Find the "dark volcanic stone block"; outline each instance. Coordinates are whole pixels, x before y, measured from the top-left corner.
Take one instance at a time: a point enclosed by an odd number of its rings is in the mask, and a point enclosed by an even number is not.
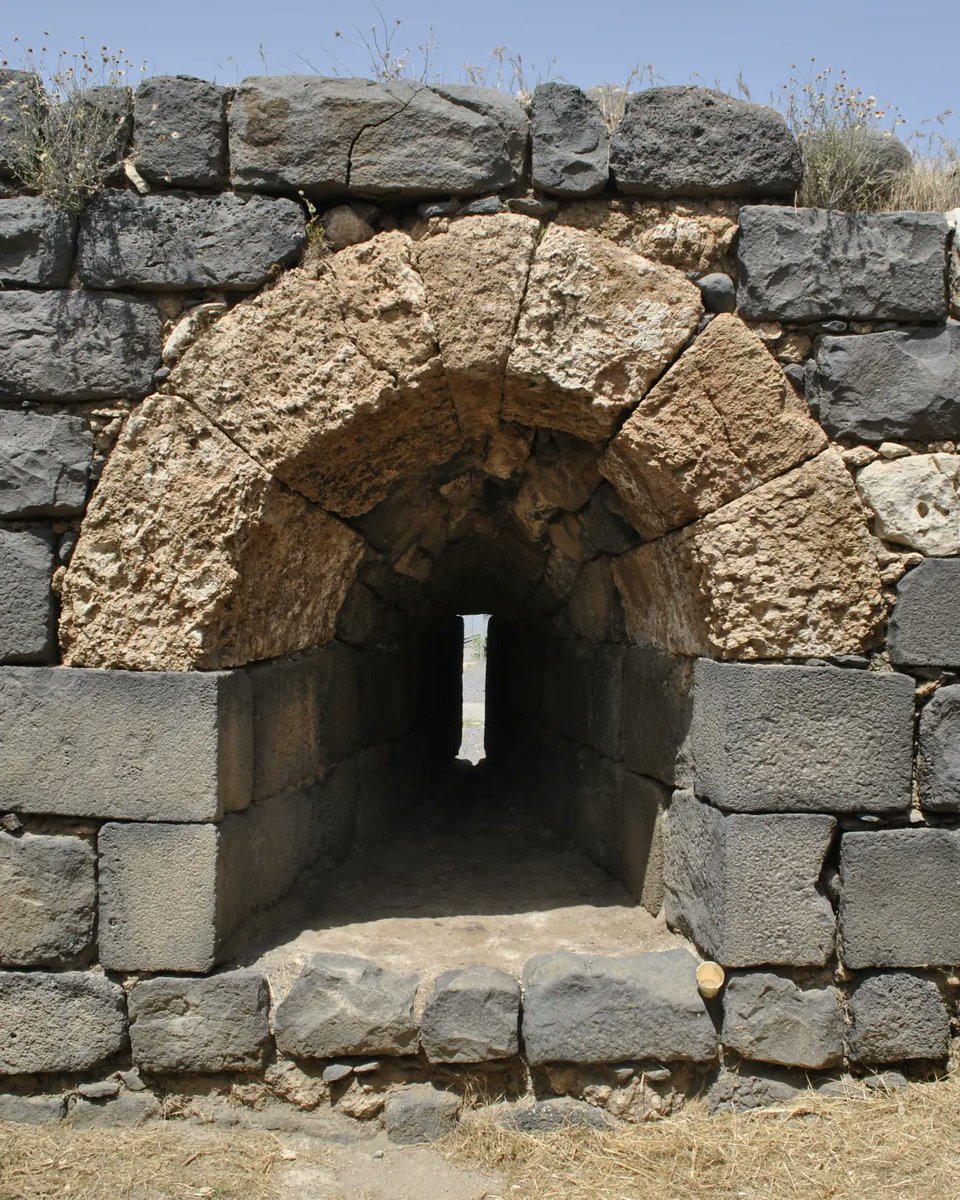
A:
[[[429,1062],[475,1063],[512,1057],[518,1052],[518,1033],[520,1002],[520,989],[516,980],[505,972],[481,966],[443,972],[435,982],[434,989],[426,1004],[421,1022],[421,1042]]]
[[[535,189],[561,196],[587,197],[601,192],[608,182],[609,134],[599,108],[576,86],[557,82],[549,82],[537,86],[533,94],[532,111],[532,182]]]
[[[230,92],[227,88],[188,76],[153,76],[143,81],[136,90],[134,109],[134,132],[132,158],[137,171],[150,182],[172,186],[195,187],[216,186],[227,182],[227,139],[226,110]]]
[[[89,1070],[122,1051],[127,1044],[127,1026],[123,988],[100,975],[81,972],[48,973],[42,972],[0,972],[0,1075],[70,1073]]]
[[[960,666],[960,560],[928,558],[904,576],[898,586],[897,599],[890,622],[889,645],[892,662],[898,665],[921,666]]]
[[[0,515],[5,517],[66,516],[81,513],[85,504],[89,468],[93,449],[92,436],[84,419],[62,414],[50,415],[18,410],[0,410]]]
[[[695,672],[694,709],[690,740],[694,763],[695,792],[724,809],[745,812],[779,811],[886,812],[907,811],[911,800],[914,705],[914,682],[909,676],[837,668],[732,664],[699,659]]]
[[[0,966],[32,966],[66,960],[87,950],[93,935],[96,894],[95,871],[96,856],[90,844],[77,837],[24,834],[18,837],[0,833],[0,947]]]
[[[918,780],[922,807],[933,812],[960,812],[960,685],[940,688],[923,709],[920,722],[918,765]]]
[[[76,220],[72,216],[37,197],[15,197],[0,200],[0,283],[5,286],[27,285],[48,288],[64,287],[68,283],[72,268]]]
[[[832,318],[860,320],[943,321],[947,311],[945,269],[949,228],[943,215],[932,213],[851,214],[830,210],[748,205],[740,210],[738,310],[746,319],[816,321]]]
[[[936,1060],[946,1058],[950,1043],[950,1018],[940,990],[933,979],[904,972],[884,972],[864,976],[853,985],[848,1001],[850,1024],[847,1031],[847,1054],[853,1061],[863,1063],[890,1063],[913,1059]]]
[[[15,531],[0,528],[0,663],[48,663],[54,658],[54,609],[51,583],[55,557],[53,537],[48,531],[32,530]],[[14,728],[12,723],[7,730],[12,736]]]
[[[627,98],[623,119],[613,135],[610,156],[611,174],[617,189],[625,193],[656,197],[683,196],[792,196],[802,180],[802,166],[799,148],[783,117],[771,108],[732,98],[719,91],[696,86],[671,86],[640,90]]]
[[[802,987],[787,976],[771,972],[737,974],[729,980],[723,992],[723,1018],[722,1039],[724,1046],[749,1059],[814,1069],[837,1065],[843,1057],[843,1018],[837,991],[832,987]]]
[[[154,372],[160,365],[161,321],[155,305],[145,299],[97,295],[81,291],[36,292],[0,290],[0,397],[79,401],[122,397],[139,400],[151,390]]]
[[[960,892],[956,886],[960,873],[960,830],[914,828],[846,833],[841,840],[841,890],[840,919],[842,960],[850,968],[947,966],[960,962]]]
[[[832,437],[848,437],[874,444],[890,439],[925,441],[960,438],[960,324],[949,324],[944,328],[896,330],[856,336],[824,337],[819,342],[816,360],[809,370],[807,382],[808,399],[818,410],[820,422]]]
[[[95,288],[141,288],[172,290],[185,288],[252,289],[264,284],[276,267],[288,265],[297,259],[306,243],[305,216],[299,205],[288,199],[253,196],[244,198],[230,192],[212,197],[162,194],[142,196],[111,190],[92,203],[81,221],[78,255],[78,273],[84,285]]]

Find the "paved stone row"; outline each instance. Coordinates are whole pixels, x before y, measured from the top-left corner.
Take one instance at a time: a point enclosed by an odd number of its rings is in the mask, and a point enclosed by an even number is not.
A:
[[[235,970],[195,979],[166,975],[135,982],[126,998],[120,986],[93,972],[0,972],[0,1075],[53,1074],[87,1071],[119,1059],[129,1048],[135,1067],[153,1076],[259,1071],[275,1047],[289,1059],[325,1063],[322,1077],[332,1083],[350,1076],[359,1059],[422,1055],[432,1064],[459,1065],[494,1063],[521,1054],[530,1065],[641,1062],[710,1064],[717,1059],[720,1045],[748,1060],[822,1070],[842,1063],[870,1064],[911,1059],[942,1061],[948,1053],[950,1014],[940,982],[932,975],[877,971],[856,978],[847,997],[848,1026],[840,993],[825,980],[799,984],[778,972],[738,972],[728,981],[715,1022],[697,990],[695,957],[684,949],[612,958],[560,952],[538,956],[525,965],[521,981],[502,971],[480,966],[444,972],[426,989],[420,1017],[415,1016],[419,979],[352,955],[320,953],[310,960],[271,1017],[268,982],[253,970]]]

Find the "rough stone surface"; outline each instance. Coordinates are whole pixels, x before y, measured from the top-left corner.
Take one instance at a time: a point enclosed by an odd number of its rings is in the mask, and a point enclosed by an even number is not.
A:
[[[419,84],[402,81],[379,84],[368,80],[298,76],[249,77],[239,85],[230,110],[230,153],[234,186],[270,191],[297,192],[323,196],[350,191],[364,195],[410,197],[457,194],[474,195],[497,190],[514,182],[509,133],[487,106],[486,113]],[[410,155],[409,145],[417,144],[417,155]]]
[[[246,290],[262,286],[277,268],[290,265],[298,258],[306,243],[305,220],[302,209],[292,200],[227,193],[211,196],[157,194],[141,196],[125,191],[107,191],[91,203],[80,223],[77,271],[84,286],[103,289],[140,288],[154,291],[199,288]]]
[[[393,233],[340,253],[352,256],[347,289],[345,267],[323,270],[317,278],[299,270],[286,273],[275,287],[233,308],[189,349],[171,376],[171,387],[191,401],[252,457],[290,486],[334,511],[356,516],[382,499],[397,476],[450,458],[460,437],[427,317],[422,285],[411,268],[411,244],[406,235]],[[376,364],[351,337],[362,328]],[[392,304],[401,317],[384,322],[382,312]],[[406,348],[414,357],[404,364],[398,357]],[[387,362],[403,369],[394,376],[386,368]]]
[[[0,808],[23,812],[134,820],[209,821],[246,806],[251,800],[252,758],[251,748],[252,712],[250,684],[243,673],[181,673],[48,669],[7,667],[0,669]]]
[[[654,264],[591,233],[552,225],[537,247],[513,347],[508,361],[503,413],[505,419],[560,430],[591,441],[611,434],[619,418],[640,399],[688,341],[702,312],[698,288],[674,270]]]
[[[62,1119],[66,1111],[66,1097],[31,1097],[15,1094],[0,1095],[0,1122],[8,1122],[16,1124],[37,1125],[55,1124]]]
[[[87,481],[93,447],[91,435],[84,419],[63,414],[51,415],[6,409],[0,411],[0,515],[7,517],[68,516],[82,512],[86,497]]]
[[[140,176],[155,184],[185,187],[213,187],[227,183],[226,107],[230,94],[229,89],[200,79],[180,75],[150,77],[141,82],[135,93],[132,160]]]
[[[680,756],[689,730],[693,705],[692,695],[693,667],[689,661],[671,656],[649,647],[632,646],[627,649],[624,658],[622,713],[624,762],[631,771],[660,780],[668,784],[685,784],[687,768]]]
[[[921,711],[917,773],[922,807],[932,812],[960,812],[960,684],[939,689]]]
[[[712,313],[732,313],[736,306],[736,287],[733,280],[727,274],[717,273],[712,273],[701,277],[697,281],[706,311]]]
[[[518,1052],[520,989],[516,980],[505,972],[487,967],[477,966],[442,973],[435,982],[434,989],[426,1004],[421,1020],[421,1044],[430,1062],[476,1063],[511,1057]]]
[[[947,1057],[950,1044],[950,1018],[939,988],[933,979],[902,972],[885,972],[865,976],[855,981],[848,999],[849,1025],[846,1036],[848,1056],[856,1063],[889,1063],[912,1059],[941,1060]]]
[[[54,611],[51,579],[54,567],[54,539],[46,530],[29,529],[18,531],[0,528],[0,663],[48,663],[54,658]]]
[[[72,271],[74,234],[76,223],[73,217],[38,197],[17,197],[0,200],[0,283],[4,286],[35,286],[49,288],[61,288],[67,285]]]
[[[818,887],[825,857],[832,841],[836,822],[827,815],[799,814],[725,815],[687,793],[677,792],[667,814],[665,837],[665,913],[670,924],[687,932],[705,954],[730,967],[769,965],[821,966],[833,955],[835,922],[830,902]]]
[[[130,1036],[134,1061],[141,1070],[153,1073],[206,1073],[254,1070],[263,1066],[270,1040],[268,1016],[269,994],[265,978],[251,971],[232,971],[199,980],[179,977],[158,977],[139,982],[129,994]]]
[[[810,401],[816,405],[824,428],[834,437],[848,437],[875,445],[892,437],[927,442],[938,439],[954,439],[960,436],[960,413],[955,399],[960,389],[960,325],[952,323],[945,327],[895,330],[854,336],[825,336],[819,341],[815,363],[806,382]]]
[[[25,126],[24,117],[26,111],[34,106],[43,89],[39,76],[30,71],[5,68],[0,71],[0,176],[8,178],[15,175],[17,163],[21,160]]]
[[[532,180],[534,188],[555,195],[567,197],[587,197],[602,191],[608,181],[609,134],[599,108],[576,86],[553,81],[538,85],[534,90],[532,104]]]
[[[875,514],[874,532],[885,540],[911,548],[924,554],[948,556],[960,553],[960,456],[949,454],[918,454],[887,461],[881,459],[864,467],[856,476],[857,488],[862,498]]]
[[[859,320],[941,321],[946,317],[945,257],[948,228],[945,218],[937,213],[848,214],[832,210],[749,205],[740,211],[738,311],[746,318],[765,320],[814,321],[835,318]]]
[[[757,336],[733,315],[718,316],[640,403],[610,444],[600,467],[614,485],[635,528],[645,540],[655,539],[712,511],[823,450],[827,439],[785,381],[782,371]]]
[[[649,643],[675,654],[739,659],[816,656],[860,652],[874,637],[881,617],[880,583],[875,550],[854,485],[839,456],[829,449],[811,461],[760,486],[687,527],[621,556],[614,565],[614,575],[623,600],[628,633],[637,642]]]
[[[88,948],[93,935],[96,895],[94,851],[86,842],[76,837],[25,834],[15,837],[0,832],[0,966],[32,966],[64,961],[80,954]]]
[[[150,390],[155,369],[160,366],[161,321],[154,304],[145,299],[96,295],[81,291],[40,292],[7,290],[0,292],[0,397],[73,401],[114,398],[141,399]]]
[[[627,97],[623,118],[614,133],[610,155],[611,174],[618,191],[655,197],[680,196],[788,196],[796,192],[803,175],[799,148],[783,117],[773,109],[733,98],[719,91],[696,86],[671,86],[644,89]]]
[[[613,862],[615,872],[630,892],[650,914],[657,916],[662,906],[664,892],[663,875],[663,815],[670,796],[669,790],[662,783],[627,772],[624,777],[622,791],[621,827],[617,833],[620,844],[619,854]]]
[[[709,1061],[716,1055],[716,1034],[697,989],[695,974],[698,960],[684,949],[612,958],[560,952],[537,956],[525,965],[523,979],[523,1034],[526,1060],[534,1065],[552,1062],[598,1063],[643,1059]]]
[[[603,1110],[587,1102],[564,1096],[530,1103],[502,1104],[490,1106],[486,1111],[492,1116],[496,1124],[508,1129],[527,1134],[551,1133],[571,1128],[611,1129],[615,1123],[613,1118]]]
[[[960,561],[948,559],[927,559],[905,575],[898,586],[897,599],[890,622],[889,644],[891,659],[896,665],[960,667]]]
[[[0,1075],[67,1073],[88,1070],[120,1053],[128,1042],[123,988],[100,975],[81,972],[43,973],[0,972]]]
[[[907,813],[911,800],[914,706],[914,682],[909,676],[843,668],[733,664],[700,660],[696,666],[690,746],[694,763],[695,791],[723,809],[743,812],[800,811]]]
[[[506,367],[540,228],[535,220],[519,215],[467,218],[441,223],[413,245],[415,262],[423,280],[448,383],[461,428],[467,437],[479,434],[495,426],[500,413]]]
[[[745,1058],[791,1066],[819,1069],[836,1065],[842,1060],[844,1024],[837,991],[832,987],[802,987],[786,976],[768,971],[734,976],[728,981],[723,994],[724,1017],[721,1038],[725,1048],[733,1050]]]
[[[100,960],[105,969],[121,971],[169,971],[203,973],[212,969],[220,940],[218,913],[220,830],[215,824],[109,823],[102,826],[98,839],[99,861],[99,919],[98,936]]]
[[[707,1097],[708,1110],[711,1114],[747,1111],[793,1103],[804,1089],[806,1082],[802,1075],[771,1067],[772,1068],[735,1071],[722,1069],[708,1090]]]
[[[159,670],[213,669],[281,655],[329,640],[361,550],[360,539],[341,523],[282,486],[189,404],[171,395],[150,399],[128,420],[89,509],[64,582],[60,630],[65,661],[70,665]]]
[[[960,962],[960,901],[955,883],[960,872],[960,830],[923,828],[849,832],[841,838],[841,883],[840,920],[842,961],[850,968],[947,966]]]
[[[432,90],[444,99],[463,106],[495,122],[504,132],[507,156],[511,166],[513,183],[517,183],[523,178],[527,162],[530,121],[524,109],[513,96],[495,88],[445,83],[434,86]]]
[[[397,1144],[412,1144],[432,1142],[452,1132],[458,1121],[461,1101],[457,1095],[428,1084],[406,1085],[388,1097],[384,1109],[383,1119],[388,1138]]]
[[[414,1010],[417,976],[381,968],[367,960],[350,955],[319,953],[311,958],[277,1009],[274,1022],[274,1030],[279,1050],[294,1057],[331,1058],[343,1055],[387,1054],[392,1055],[416,1054],[418,1039]]]

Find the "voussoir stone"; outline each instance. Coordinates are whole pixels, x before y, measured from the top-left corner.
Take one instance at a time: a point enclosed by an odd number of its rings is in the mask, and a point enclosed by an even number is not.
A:
[[[917,773],[922,807],[932,812],[960,812],[960,684],[940,688],[921,711]]]
[[[522,424],[552,428],[592,441],[609,436],[624,413],[634,406],[687,343],[702,312],[699,290],[677,270],[653,263],[591,232],[552,224],[537,247],[507,368],[503,417]]]
[[[677,654],[737,659],[804,657],[860,652],[877,630],[882,614],[875,545],[853,483],[838,454],[830,448],[808,462],[761,485],[684,528],[622,555],[614,564],[614,576],[623,600],[628,633],[631,638]]]
[[[73,216],[38,197],[15,197],[0,200],[0,284],[7,286],[34,286],[48,288],[61,288],[67,286],[72,270],[76,222]]]
[[[84,419],[64,414],[48,415],[27,411],[6,409],[0,411],[0,515],[7,517],[68,516],[82,512],[86,498],[87,482],[93,447],[92,436]]]
[[[53,660],[55,652],[55,618],[51,581],[55,563],[54,539],[50,531],[38,529],[11,530],[0,528],[0,663],[43,664]]]
[[[848,999],[850,1022],[846,1035],[848,1057],[856,1063],[891,1063],[910,1059],[937,1060],[947,1057],[950,1044],[950,1017],[936,980],[904,972],[881,972],[863,976],[854,983]]]
[[[616,488],[635,529],[647,541],[699,518],[823,450],[827,439],[785,380],[783,372],[757,336],[732,314],[716,317],[679,360],[649,392],[611,442],[600,467]]]
[[[475,966],[442,973],[435,982],[434,989],[426,1004],[421,1020],[421,1044],[430,1062],[476,1063],[511,1057],[517,1053],[520,1000],[520,987],[516,980],[505,972],[484,966]]]
[[[523,974],[523,1035],[526,1059],[533,1065],[554,1062],[596,1063],[649,1059],[706,1062],[716,1057],[717,1035],[696,986],[697,959],[685,948],[613,958],[578,954],[564,951],[536,956],[526,964]]]
[[[268,986],[265,979],[253,971],[231,971],[205,978],[157,977],[139,982],[129,994],[130,1036],[134,1062],[141,1070],[156,1073],[210,1073],[254,1070],[262,1066],[270,1043]]]
[[[146,299],[98,295],[80,290],[37,292],[17,290],[0,290],[0,397],[78,401],[123,397],[136,400],[145,396],[152,386],[154,372],[160,365],[161,321],[155,305]]]
[[[889,645],[892,661],[898,665],[923,666],[960,666],[960,560],[929,558],[907,573],[898,585],[897,600],[890,622]]]
[[[227,183],[227,145],[226,112],[230,89],[190,76],[153,76],[142,81],[135,92],[132,160],[140,175],[151,183],[187,187],[207,187]]]
[[[841,958],[850,968],[947,966],[960,962],[960,896],[955,885],[960,871],[960,831],[942,828],[914,828],[845,833],[841,840],[841,895],[840,908]]]
[[[690,746],[693,758],[695,791],[723,809],[743,812],[802,811],[904,813],[910,808],[914,723],[914,682],[908,675],[841,668],[720,663],[702,659],[696,664]]]
[[[120,1053],[127,1045],[127,1023],[123,988],[100,975],[82,972],[0,972],[0,1075],[67,1073],[88,1070]]]
[[[609,133],[599,107],[579,88],[570,84],[551,81],[537,86],[533,92],[531,129],[532,151],[532,184],[538,190],[563,197],[588,197],[603,190],[609,178]]]
[[[177,290],[186,288],[253,289],[263,285],[275,270],[297,260],[306,242],[305,219],[302,209],[293,200],[260,196],[243,197],[230,192],[214,196],[156,194],[143,196],[121,191],[107,191],[91,203],[81,220],[78,247],[78,274],[84,285],[94,288],[141,288],[153,290]]]
[[[87,950],[93,935],[96,895],[94,851],[87,842],[77,837],[25,834],[15,837],[0,832],[0,966],[33,966],[67,960]]]
[[[361,539],[343,524],[282,485],[188,403],[173,396],[152,397],[129,418],[91,504],[64,581],[60,630],[65,661],[73,666],[166,670],[216,669],[274,657],[328,641],[361,552]]]
[[[250,683],[243,672],[202,672],[117,671],[0,667],[0,808],[21,812],[134,820],[211,821],[250,803],[252,771],[251,752],[252,711]]]
[[[306,1058],[331,1058],[343,1055],[385,1054],[392,1055],[416,1054],[419,1035],[413,1011],[418,981],[416,975],[385,969],[365,959],[346,954],[318,953],[310,959],[277,1009],[274,1021],[274,1032],[279,1049],[286,1054]]]
[[[792,196],[802,180],[802,165],[799,147],[784,118],[771,108],[731,97],[717,90],[688,85],[644,89],[627,97],[623,117],[613,136],[610,155],[611,176],[620,192],[657,197],[680,196]]]
[[[734,975],[724,989],[722,1039],[724,1046],[749,1059],[791,1066],[819,1069],[837,1065],[843,1057],[843,1018],[837,991],[832,987],[802,987],[787,976],[770,972]]]
[[[726,966],[743,967],[764,965],[821,966],[833,955],[836,921],[829,901],[818,886],[826,854],[832,842],[836,823],[832,817],[819,814],[724,814],[686,792],[676,792],[668,810],[665,825],[665,912],[672,927],[687,931],[702,951]]]
[[[919,454],[888,461],[881,459],[869,464],[856,474],[857,491],[875,514],[875,533],[885,540],[911,548],[924,554],[948,556],[960,553],[960,456],[949,454]]]
[[[960,408],[955,400],[960,390],[960,324],[952,322],[945,327],[894,330],[854,336],[823,336],[807,380],[808,397],[817,407],[821,423],[831,435],[876,444],[891,438],[926,442],[960,437]]]
[[[748,205],[740,210],[738,312],[747,319],[799,321],[815,321],[833,318],[858,320],[943,321],[947,311],[945,279],[946,249],[949,228],[944,217],[933,212],[858,214],[822,209]]]

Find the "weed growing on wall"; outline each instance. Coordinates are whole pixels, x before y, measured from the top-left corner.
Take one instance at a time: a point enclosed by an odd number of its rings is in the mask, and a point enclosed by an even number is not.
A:
[[[104,45],[94,52],[88,49],[83,39],[78,52],[61,51],[51,58],[47,47],[20,47],[19,38],[13,38],[19,53],[2,59],[2,65],[31,72],[33,78],[15,111],[1,118],[10,124],[11,169],[23,186],[69,212],[78,212],[122,170],[123,148],[132,118],[130,76],[144,71],[125,58],[123,50],[114,52]]]

